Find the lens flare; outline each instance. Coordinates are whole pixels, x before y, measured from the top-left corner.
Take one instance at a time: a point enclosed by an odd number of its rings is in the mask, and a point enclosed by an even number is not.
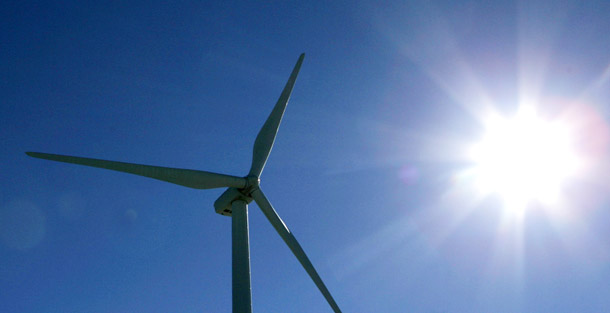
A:
[[[514,117],[509,119],[497,116],[489,119],[486,126],[486,131],[481,141],[472,146],[470,150],[470,157],[475,164],[473,171],[476,188],[484,194],[497,194],[503,198],[507,208],[519,211],[525,209],[530,202],[535,201],[545,204],[554,204],[559,198],[562,185],[566,180],[577,172],[581,165],[581,161],[576,149],[571,131],[568,125],[560,121],[545,120],[537,116],[535,109],[530,106],[523,106]]]

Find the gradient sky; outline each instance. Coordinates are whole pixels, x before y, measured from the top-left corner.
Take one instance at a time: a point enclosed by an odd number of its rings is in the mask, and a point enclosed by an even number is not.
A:
[[[260,185],[295,235],[344,312],[610,312],[610,219],[608,177],[610,42],[610,3],[606,1],[364,1],[196,2],[116,1],[105,3],[78,1],[28,2],[10,1],[0,7],[0,63],[3,75],[0,85],[0,312],[231,312],[231,273],[230,218],[215,214],[212,203],[224,190],[197,190],[126,174],[29,158],[24,151],[38,151],[243,175],[249,170],[253,141],[277,99],[300,52],[307,54]],[[574,106],[589,127],[584,143],[595,156],[595,173],[570,183],[561,211],[534,205],[519,219],[508,217],[498,197],[474,198],[470,182],[459,175],[469,166],[460,151],[482,134],[481,113],[489,109],[511,115],[524,97],[533,95],[552,113]],[[330,312],[330,308],[304,270],[253,202],[250,208],[252,292],[254,312]]]

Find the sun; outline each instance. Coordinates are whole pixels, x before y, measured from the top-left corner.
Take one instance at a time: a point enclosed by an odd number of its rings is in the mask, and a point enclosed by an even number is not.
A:
[[[549,120],[539,117],[534,107],[523,105],[513,117],[509,118],[496,115],[485,121],[485,131],[480,141],[471,146],[469,150],[469,158],[475,163],[472,172],[476,189],[483,194],[496,194],[502,198],[506,207],[515,211],[521,211],[534,201],[542,204],[549,205],[556,203],[560,197],[562,186],[578,171],[581,162],[576,149],[572,132],[568,124],[558,120]]]

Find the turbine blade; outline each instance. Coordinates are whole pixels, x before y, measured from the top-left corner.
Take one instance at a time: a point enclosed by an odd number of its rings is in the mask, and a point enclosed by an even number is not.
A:
[[[294,236],[276,212],[269,201],[260,189],[256,189],[251,194],[259,207],[288,246],[314,282],[334,311],[337,313],[341,312],[338,306],[304,251]]]
[[[209,172],[193,170],[162,167],[112,161],[97,159],[44,153],[32,152],[26,152],[27,155],[32,157],[49,160],[82,165],[106,169],[138,175],[160,180],[196,189],[207,189],[223,187],[245,188],[246,184],[245,178]]]
[[[301,54],[283,90],[276,104],[265,123],[259,132],[254,143],[252,164],[249,172],[249,176],[253,176],[260,177],[271,150],[281,122],[281,120],[288,102],[294,85],[299,71],[305,55]]]

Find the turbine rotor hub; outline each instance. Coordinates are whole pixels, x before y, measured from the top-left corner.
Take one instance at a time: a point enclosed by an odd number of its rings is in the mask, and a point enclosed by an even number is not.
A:
[[[240,189],[240,192],[247,196],[248,196],[254,191],[258,189],[259,189],[260,183],[260,178],[256,176],[252,175],[250,175],[243,178],[247,179],[246,180],[246,186],[242,189]]]

